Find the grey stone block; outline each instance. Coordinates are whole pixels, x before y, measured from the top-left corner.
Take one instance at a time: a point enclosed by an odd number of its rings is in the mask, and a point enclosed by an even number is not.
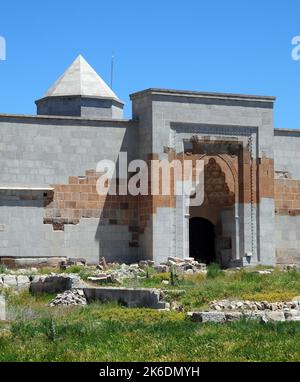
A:
[[[30,282],[31,283],[28,276],[23,275],[19,275],[18,277],[17,275],[17,287],[18,291],[27,290],[29,290],[30,286]]]
[[[265,312],[263,311],[249,311],[247,312],[243,312],[243,317],[247,318],[245,319],[256,320],[264,320],[265,318]]]
[[[156,289],[135,288],[97,287],[93,288],[84,288],[84,292],[88,302],[95,301],[100,301],[104,302],[109,301],[117,301],[122,303],[129,307],[146,307],[156,309],[165,309],[168,307],[164,301],[160,300],[160,291]]]
[[[159,273],[165,273],[170,271],[170,267],[167,265],[158,265],[154,266],[155,271]]]
[[[6,304],[5,297],[4,295],[0,295],[0,321],[2,320],[6,320]]]
[[[280,311],[266,311],[265,313],[265,317],[267,321],[276,322],[274,321],[278,322],[277,321],[281,322],[285,321],[285,317],[284,312]]]
[[[204,322],[222,323],[226,322],[225,312],[218,312],[212,311],[210,312],[195,312],[189,313],[189,315],[192,321],[197,322],[201,322],[206,323]]]
[[[33,280],[30,286],[30,291],[32,294],[53,293],[57,293],[72,289],[81,289],[86,285],[82,281],[78,275],[74,275],[68,274],[70,275],[64,275],[42,276],[34,276]]]
[[[12,288],[17,289],[17,279],[15,275],[5,275],[4,274],[3,279],[4,286]]]
[[[286,321],[299,321],[300,319],[300,310],[296,309],[291,309],[291,310],[284,312],[284,314]]]
[[[241,312],[225,312],[225,316],[226,322],[231,322],[240,320],[243,316]]]

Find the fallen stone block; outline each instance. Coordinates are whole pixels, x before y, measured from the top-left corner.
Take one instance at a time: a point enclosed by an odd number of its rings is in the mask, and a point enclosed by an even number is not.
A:
[[[30,291],[32,294],[51,293],[56,293],[63,292],[67,290],[76,289],[82,289],[85,285],[78,275],[74,275],[70,274],[66,275],[60,274],[62,275],[38,276],[34,276],[33,280],[30,286]]]
[[[6,319],[6,304],[5,297],[4,295],[0,295],[0,321],[5,321]]]
[[[293,316],[285,320],[288,321],[295,321],[299,322],[300,320],[300,315],[296,315],[298,316]]]
[[[186,262],[193,262],[196,260],[192,257],[184,257],[183,261],[184,260]]]
[[[243,311],[243,317],[245,317],[247,319],[253,320],[257,320],[261,321],[265,320],[265,312],[263,311]]]
[[[102,258],[97,266],[98,268],[102,270],[106,270],[108,267],[106,260],[103,256]]]
[[[139,262],[139,266],[142,267],[149,267],[147,266],[151,267],[154,266],[154,261],[150,260],[142,260]]]
[[[31,282],[28,276],[20,275],[18,276],[17,277],[17,290],[20,291],[25,290],[29,290]]]
[[[300,309],[300,296],[297,296],[293,298],[292,301],[295,305],[295,307],[299,307]]]
[[[131,264],[130,263],[129,268],[139,269],[139,264],[135,263]]]
[[[269,269],[267,270],[256,270],[255,273],[262,275],[268,275],[273,273],[273,269]]]
[[[176,289],[175,290],[169,289],[165,289],[160,292],[165,295],[172,296],[172,298],[178,297],[186,294],[186,290],[182,290]]]
[[[87,280],[92,282],[95,283],[101,283],[99,284],[104,283],[113,282],[112,276],[110,275],[103,275],[99,276],[94,276],[94,277],[92,276],[87,278]]]
[[[95,301],[107,302],[108,301],[117,301],[123,304],[128,307],[144,307],[156,309],[167,309],[168,307],[167,303],[161,300],[160,299],[161,295],[160,291],[156,289],[136,288],[128,288],[106,287],[99,287],[89,288],[89,287],[83,289],[86,298],[88,302]]]
[[[240,320],[243,316],[241,312],[225,312],[225,318],[226,322],[232,322]]]
[[[192,321],[196,322],[200,322],[204,323],[207,322],[218,323],[222,323],[226,322],[225,312],[217,312],[213,311],[211,312],[192,312],[188,313],[188,315],[191,319]]]
[[[159,273],[166,273],[170,271],[170,267],[167,265],[156,265],[158,266],[154,266],[154,270]]]
[[[185,272],[186,275],[193,275],[194,273],[193,269],[187,269]]]
[[[6,287],[12,288],[17,290],[17,279],[16,275],[5,275],[1,278],[3,279],[3,286]]]
[[[300,317],[300,311],[297,309],[291,309],[289,310],[284,312],[285,319],[288,321],[299,321]]]
[[[285,317],[284,312],[280,311],[267,311],[266,310],[265,315],[267,321],[276,322],[278,321],[281,322],[285,321]]]
[[[170,305],[170,310],[179,312],[183,312],[184,310],[184,309],[183,305],[178,303],[177,301],[173,301]]]
[[[26,258],[26,257],[22,258],[22,257],[18,258],[8,257],[2,257],[1,259],[1,263],[8,267],[10,269],[16,268],[45,267],[58,267],[61,261],[66,261],[66,257],[30,257]]]
[[[192,261],[191,263],[192,265],[200,270],[205,271],[207,270],[207,267],[205,263],[200,263],[196,261]]]
[[[168,257],[168,261],[169,261],[173,263],[185,263],[184,259],[176,257]]]
[[[68,258],[67,263],[67,265],[86,265],[86,259],[82,258]]]

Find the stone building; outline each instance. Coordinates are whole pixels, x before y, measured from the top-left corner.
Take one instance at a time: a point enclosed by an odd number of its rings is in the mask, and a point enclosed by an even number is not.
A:
[[[84,257],[90,263],[96,263],[104,256],[107,261],[135,262],[140,259],[152,259],[157,263],[165,261],[169,256],[186,257],[191,256],[204,262],[218,261],[222,266],[300,263],[300,131],[294,130],[274,129],[273,122],[274,97],[158,89],[148,89],[132,94],[132,119],[123,119],[123,103],[80,55],[42,98],[36,101],[38,115],[16,115],[0,114],[0,258],[13,258]],[[102,158],[117,162],[120,151],[128,154],[128,161],[142,159],[149,162],[153,159],[200,159],[204,161],[204,203],[199,206],[188,206],[183,195],[99,195],[96,190],[97,178],[96,165]]]

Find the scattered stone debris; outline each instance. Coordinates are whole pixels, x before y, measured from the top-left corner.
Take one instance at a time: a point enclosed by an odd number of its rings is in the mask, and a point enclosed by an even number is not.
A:
[[[176,301],[172,301],[170,305],[170,310],[172,311],[183,312],[184,310],[184,309],[183,305],[179,303]]]
[[[111,274],[99,274],[96,276],[91,276],[86,279],[94,283],[100,284],[111,283],[113,282],[113,278]]]
[[[154,266],[154,270],[158,273],[166,273],[170,272],[170,267],[167,265],[159,264],[161,265]]]
[[[242,318],[258,320],[262,323],[273,322],[300,321],[300,310],[292,310],[286,311],[245,311],[241,312],[235,311],[230,312],[228,311],[210,311],[188,312],[187,315],[193,322],[204,322],[221,323],[237,321],[242,319]]]
[[[280,265],[279,267],[284,271],[299,270],[300,268],[300,264],[289,264],[287,265]]]
[[[167,266],[175,268],[175,272],[182,273],[190,274],[197,273],[206,273],[207,269],[206,264],[195,261],[192,257],[181,259],[182,258],[172,257],[168,257]]]
[[[142,260],[139,262],[139,266],[142,268],[149,267],[153,267],[155,263],[153,262],[155,261],[149,260]]]
[[[181,273],[190,274],[203,272],[204,274],[206,271],[206,264],[195,261],[194,258],[184,258],[172,257],[168,257],[167,263],[162,263],[158,265],[154,265],[154,261],[146,260],[140,261],[139,265],[142,269],[144,267],[151,266],[158,273],[169,273],[173,268],[176,272]]]
[[[213,301],[210,305],[211,311],[188,312],[188,316],[192,321],[199,322],[230,322],[239,320],[243,317],[249,319],[256,319],[263,323],[279,321],[283,322],[286,321],[300,321],[300,296],[296,296],[292,301],[282,302],[270,302],[264,301],[256,302],[258,301],[227,300]]]
[[[237,300],[228,300],[224,300],[216,301],[212,301],[210,305],[210,309],[217,311],[262,311],[266,310],[273,311],[281,310],[300,309],[300,299],[299,301],[295,299],[293,301],[283,302],[277,302],[257,301],[253,301],[245,300],[247,301]]]
[[[167,273],[171,271],[173,269],[178,273],[190,274],[199,273],[206,273],[206,264],[195,261],[194,258],[186,258],[168,257],[168,261],[166,263],[162,263],[158,265],[154,266],[154,270],[159,273]]]
[[[112,282],[122,283],[124,279],[127,279],[142,278],[146,277],[146,271],[138,266],[140,265],[138,264],[133,264],[129,265],[123,264],[120,267],[116,269],[112,269],[107,276],[108,277],[109,276],[110,277]]]
[[[82,258],[69,258],[60,262],[59,267],[61,270],[65,270],[73,266],[80,266],[85,267],[87,263],[86,259]]]
[[[59,305],[68,305],[66,306],[73,305],[86,305],[87,301],[84,293],[82,289],[71,289],[73,290],[68,290],[64,292],[57,295],[48,305],[52,307]]]
[[[87,259],[81,258],[68,258],[67,263],[67,265],[73,266],[72,265],[82,266],[86,266],[87,261],[85,260]]]

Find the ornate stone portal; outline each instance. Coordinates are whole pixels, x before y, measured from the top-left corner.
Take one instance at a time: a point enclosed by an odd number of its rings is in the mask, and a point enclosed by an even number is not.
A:
[[[185,154],[204,160],[204,203],[200,206],[193,206],[189,208],[188,218],[189,222],[189,255],[203,261],[208,262],[217,261],[223,266],[227,266],[234,260],[239,260],[240,256],[239,249],[239,238],[240,226],[239,212],[240,190],[243,183],[243,176],[245,171],[244,164],[245,154],[249,158],[247,151],[242,142],[213,139],[209,137],[205,139],[201,139],[197,136],[192,136],[190,140],[191,146],[185,150]],[[248,175],[250,179],[250,173],[248,170]]]

